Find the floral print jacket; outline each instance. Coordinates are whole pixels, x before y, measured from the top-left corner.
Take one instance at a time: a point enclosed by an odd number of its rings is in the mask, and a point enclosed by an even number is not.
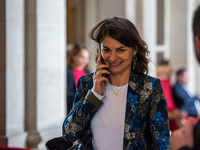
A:
[[[125,119],[124,139],[123,144],[123,149],[126,150],[161,150],[170,149],[169,138],[170,138],[169,133],[167,106],[160,82],[160,80],[149,76],[139,76],[135,74],[131,73],[129,80],[128,87],[127,99]],[[81,77],[78,83],[73,108],[65,120],[63,124],[63,136],[67,142],[72,142],[79,138],[81,139],[82,143],[82,149],[90,150],[94,150],[92,143],[92,135],[90,129],[90,124],[93,117],[98,110],[103,104],[103,102],[97,99],[90,90],[93,85],[93,74],[92,74]]]

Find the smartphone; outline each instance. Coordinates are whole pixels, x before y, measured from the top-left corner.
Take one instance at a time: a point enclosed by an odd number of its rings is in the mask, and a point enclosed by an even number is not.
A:
[[[102,56],[101,55],[100,51],[99,50],[98,48],[97,50],[98,58],[101,57],[101,64],[105,64],[105,62]],[[104,74],[101,76],[106,76],[104,77],[109,78],[109,75],[108,74]],[[109,69],[107,68],[103,68],[107,70]]]

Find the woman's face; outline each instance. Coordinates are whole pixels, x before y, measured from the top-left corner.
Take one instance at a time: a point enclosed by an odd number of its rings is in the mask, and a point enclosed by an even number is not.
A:
[[[73,56],[74,68],[79,69],[83,69],[88,65],[89,61],[90,54],[89,53],[87,49],[83,49],[75,56]]]
[[[111,74],[109,75],[120,75],[127,74],[129,75],[131,70],[132,60],[133,56],[136,55],[137,51],[138,50],[133,49],[132,47],[128,47],[126,46],[114,39],[107,35],[101,43],[101,53],[103,58],[105,62],[105,64],[108,64],[109,66],[108,70],[109,70]]]

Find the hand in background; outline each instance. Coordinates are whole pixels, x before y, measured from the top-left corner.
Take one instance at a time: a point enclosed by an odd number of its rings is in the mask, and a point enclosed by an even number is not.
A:
[[[178,150],[183,147],[186,146],[190,147],[191,149],[193,146],[193,131],[195,123],[194,123],[193,119],[189,119],[185,127],[182,127],[178,129],[173,132],[172,131],[172,135],[170,141],[171,146],[172,150]]]

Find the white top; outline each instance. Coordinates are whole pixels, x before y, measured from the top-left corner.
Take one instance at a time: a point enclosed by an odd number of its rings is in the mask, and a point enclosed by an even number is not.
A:
[[[123,140],[124,134],[125,114],[126,106],[127,92],[128,84],[125,85],[120,87],[110,85],[110,83],[107,83],[105,89],[104,96],[102,96],[96,93],[93,89],[91,90],[97,98],[98,98],[103,101],[104,104],[101,107],[96,113],[93,118],[91,122],[91,128],[93,137],[92,138],[93,145],[95,149],[96,150],[123,150]],[[113,95],[113,89],[118,94],[115,98]]]

